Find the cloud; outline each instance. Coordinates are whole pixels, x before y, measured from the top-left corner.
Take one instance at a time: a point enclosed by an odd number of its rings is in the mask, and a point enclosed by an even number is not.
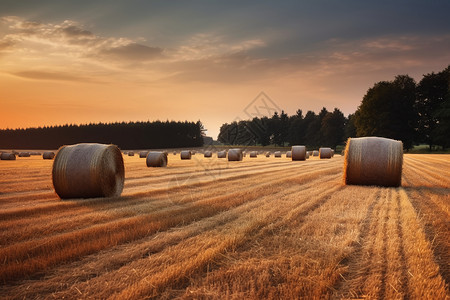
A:
[[[20,77],[29,79],[44,80],[48,80],[69,81],[75,81],[86,82],[91,81],[90,79],[83,77],[74,75],[69,73],[59,72],[37,71],[19,71],[21,72],[16,72],[11,74]]]
[[[143,61],[148,61],[160,57],[163,50],[158,47],[152,47],[140,44],[130,39],[119,37],[103,37],[95,34],[91,31],[86,29],[75,21],[67,20],[57,24],[49,23],[30,22],[17,17],[4,17],[0,20],[8,26],[9,33],[0,40],[0,47],[13,46],[18,50],[23,50],[36,57],[65,56],[92,60],[105,61],[120,64],[138,60]]]
[[[156,47],[151,47],[143,45],[136,43],[130,43],[125,45],[101,49],[99,52],[101,55],[105,55],[113,57],[120,59],[132,60],[143,61],[154,60],[152,59],[158,58],[162,56],[163,49]]]

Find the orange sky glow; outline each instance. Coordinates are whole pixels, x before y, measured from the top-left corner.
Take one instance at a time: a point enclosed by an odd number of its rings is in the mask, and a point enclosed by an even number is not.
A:
[[[129,31],[123,29],[116,34],[105,24],[98,25],[86,17],[66,15],[47,20],[44,15],[40,17],[30,17],[17,8],[13,11],[0,13],[0,129],[33,127],[51,125],[153,120],[202,121],[208,131],[208,135],[216,138],[222,123],[247,118],[242,110],[263,90],[277,106],[292,115],[297,109],[319,111],[323,106],[332,111],[336,106],[347,115],[354,112],[368,88],[378,81],[389,80],[400,74],[407,74],[419,81],[423,74],[444,69],[450,63],[450,34],[437,32],[383,32],[349,38],[333,33],[309,45],[306,37],[302,40],[303,28],[276,25],[273,30],[251,31],[245,34],[209,27],[207,21],[199,28],[191,28],[179,36],[163,35],[153,38],[136,33],[136,26]],[[247,21],[251,25],[251,20],[243,19],[240,24],[244,28]],[[156,19],[152,24],[153,28],[158,26]]]

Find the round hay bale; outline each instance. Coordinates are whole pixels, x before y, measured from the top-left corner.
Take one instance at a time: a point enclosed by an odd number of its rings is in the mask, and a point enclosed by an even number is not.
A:
[[[291,158],[292,156],[292,151],[287,151],[286,154],[286,158]]]
[[[16,157],[14,153],[10,153],[4,152],[0,154],[0,160],[16,160]]]
[[[210,151],[205,151],[204,156],[206,158],[208,158],[212,157],[212,152]]]
[[[128,156],[134,156],[135,155],[133,151],[129,151],[128,154]]]
[[[356,185],[373,185],[389,187],[397,187],[401,185],[401,181],[403,158],[403,145],[401,141],[378,137],[364,137],[362,138],[349,138],[345,150],[343,179],[345,184]]]
[[[76,198],[111,197],[120,196],[124,185],[124,165],[122,156],[118,146],[112,145],[83,143],[67,146],[62,146],[58,151],[53,163],[52,176],[53,185],[57,194],[61,199]]]
[[[258,154],[257,151],[251,151],[250,154],[250,158],[256,158]]]
[[[282,156],[282,155],[281,151],[275,151],[274,153],[274,157],[279,158],[283,157]]]
[[[296,146],[292,146],[291,149],[291,153],[292,161],[298,161],[305,160],[307,152],[306,153],[306,148],[307,147],[298,145]]]
[[[335,151],[334,149],[331,149],[331,154],[332,152],[331,157],[334,157]]]
[[[241,149],[230,149],[228,152],[228,161],[242,161],[243,159],[243,153]]]
[[[271,153],[270,152],[266,152],[265,155],[266,157],[270,157],[271,155]]]
[[[180,158],[183,160],[189,160],[191,159],[191,155],[192,155],[190,150],[184,150],[180,152]]]
[[[191,155],[194,155],[198,152],[196,150],[192,150],[191,153]]]
[[[312,152],[312,156],[319,156],[319,151],[315,150],[313,151]]]
[[[330,148],[325,147],[321,147],[320,149],[319,147],[319,155],[320,159],[330,159],[332,156],[332,149]]]
[[[309,159],[310,155],[308,151],[306,154],[306,159]]]
[[[175,151],[173,151],[173,155],[176,155],[178,153]]]
[[[139,153],[139,157],[142,158],[147,158],[147,156],[149,152],[150,151],[140,151]]]
[[[164,152],[151,151],[147,153],[146,161],[147,167],[166,167],[168,162],[168,158],[166,153]]]
[[[46,151],[48,152],[44,152],[43,155],[43,159],[53,159],[55,157],[55,153],[50,151]]]
[[[227,156],[227,151],[225,150],[221,150],[223,151],[219,151],[217,154],[217,157],[220,158],[226,158]]]
[[[29,157],[32,155],[28,152],[21,152],[17,155],[20,157]]]

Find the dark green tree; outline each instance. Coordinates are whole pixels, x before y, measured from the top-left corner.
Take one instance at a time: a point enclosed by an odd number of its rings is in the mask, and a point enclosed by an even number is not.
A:
[[[344,142],[345,130],[345,125],[346,119],[342,112],[339,109],[335,108],[333,112],[329,112],[323,117],[321,127],[322,136],[323,140],[321,146],[327,146],[336,149],[337,144],[341,144]]]
[[[373,87],[368,90],[355,114],[355,123],[357,136],[378,136],[402,140],[405,149],[410,149],[413,144],[417,119],[416,111],[414,107],[415,101],[415,94],[416,84],[413,78],[406,75],[400,75],[395,77],[395,81],[384,81],[376,83]]]
[[[448,132],[445,132],[445,119],[448,118],[447,112],[448,101],[450,74],[450,66],[438,73],[431,73],[424,75],[417,87],[417,95],[416,106],[419,118],[418,123],[418,141],[423,142],[428,144],[431,151],[433,145],[437,144],[440,139],[440,145],[445,138],[442,134],[450,135]],[[440,123],[444,122],[444,126]]]

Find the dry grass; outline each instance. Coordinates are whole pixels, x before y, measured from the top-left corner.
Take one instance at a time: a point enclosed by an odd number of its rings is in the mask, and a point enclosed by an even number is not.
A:
[[[340,299],[344,298],[399,299],[445,299],[449,297],[449,259],[450,155],[405,155],[402,188],[383,188],[367,186],[345,186],[341,184],[343,157],[325,160],[314,157],[307,161],[293,162],[289,159],[245,158],[241,163],[195,155],[189,160],[181,160],[179,155],[169,154],[171,163],[167,168],[148,169],[139,157],[124,157],[126,180],[122,197],[61,201],[53,191],[51,184],[51,161],[35,157],[0,164],[0,296],[7,299],[86,298],[233,299]]]

